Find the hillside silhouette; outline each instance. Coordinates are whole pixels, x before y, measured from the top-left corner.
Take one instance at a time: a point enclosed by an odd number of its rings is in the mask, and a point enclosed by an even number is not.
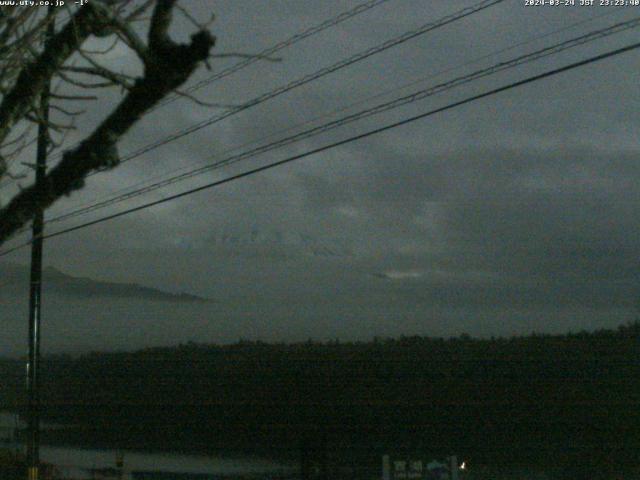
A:
[[[480,340],[465,335],[450,339],[415,337],[356,342],[277,344],[244,341],[227,346],[191,344],[125,353],[93,353],[77,357],[59,355],[43,359],[43,411],[45,420],[70,425],[68,429],[45,433],[46,440],[70,444],[195,452],[248,451],[289,458],[328,456],[337,462],[356,455],[377,468],[378,454],[391,451],[439,456],[455,453],[472,465],[506,469],[530,466],[549,469],[568,478],[609,478],[618,472],[637,471],[640,433],[640,325],[639,321],[614,330]],[[2,404],[18,410],[24,405],[21,361],[5,360],[0,363]]]

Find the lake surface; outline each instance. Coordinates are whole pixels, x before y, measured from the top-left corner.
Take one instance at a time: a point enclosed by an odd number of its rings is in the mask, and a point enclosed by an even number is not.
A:
[[[124,458],[125,471],[157,471],[181,473],[231,475],[237,474],[280,473],[294,472],[296,467],[282,464],[270,460],[247,457],[223,457],[161,453],[145,453],[130,451],[124,451]],[[86,469],[115,467],[116,450],[108,450],[82,449],[66,447],[42,446],[40,450],[41,461],[68,469]]]
[[[124,461],[125,471],[156,471],[180,473],[227,475],[246,474],[279,473],[289,473],[295,471],[297,467],[276,462],[268,459],[245,456],[217,456],[189,455],[173,453],[147,453],[132,451],[124,451]],[[116,451],[107,449],[86,449],[70,447],[48,446],[40,446],[40,458],[44,462],[68,469],[77,469],[82,470],[89,469],[114,468],[116,460]],[[26,428],[24,422],[19,421],[14,413],[0,410],[0,440],[4,441],[4,446],[13,449],[18,447],[10,440],[16,427],[22,429]],[[43,422],[42,426],[48,428],[65,428],[61,425],[47,424]]]

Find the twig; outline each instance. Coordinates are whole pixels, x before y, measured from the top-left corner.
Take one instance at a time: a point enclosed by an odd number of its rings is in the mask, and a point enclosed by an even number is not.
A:
[[[212,102],[207,102],[200,99],[186,92],[177,89],[174,93],[179,96],[186,98],[201,106],[212,108],[216,108],[231,109],[236,108],[240,105],[234,104],[224,104]]]
[[[106,82],[95,82],[91,83],[82,81],[71,77],[65,74],[62,70],[78,69],[83,67],[63,67],[60,71],[56,72],[56,76],[60,77],[64,81],[72,85],[87,89],[102,88],[108,88],[116,86],[120,86],[119,84],[110,80]],[[87,72],[79,72],[82,73],[87,74]]]
[[[66,100],[71,101],[80,101],[97,100],[99,97],[92,95],[64,95],[56,93],[50,93],[50,97],[54,99]]]
[[[86,113],[86,110],[72,111],[63,108],[58,105],[52,104],[51,103],[50,108],[70,117],[77,116],[82,115],[80,114]]]

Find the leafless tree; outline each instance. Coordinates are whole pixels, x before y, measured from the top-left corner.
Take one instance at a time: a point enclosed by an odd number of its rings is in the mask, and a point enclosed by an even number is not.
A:
[[[122,136],[152,108],[168,95],[179,91],[180,87],[210,55],[216,39],[208,30],[208,25],[199,23],[175,0],[92,0],[80,6],[68,1],[65,7],[50,8],[21,5],[0,7],[0,181],[13,175],[7,165],[29,144],[34,141],[36,126],[46,124],[49,132],[48,143],[50,149],[58,147],[64,135],[82,114],[82,107],[75,107],[95,100],[97,89],[116,88],[120,93],[118,103],[82,141],[65,151],[59,161],[49,169],[41,185],[23,188],[0,208],[0,245],[31,220],[38,209],[45,209],[62,197],[82,188],[86,176],[95,171],[113,168],[119,164],[117,145]],[[124,45],[141,66],[139,75],[130,75],[108,67],[104,61],[105,55],[112,49]],[[175,13],[184,15],[194,27],[190,41],[184,44],[175,42],[168,34]],[[50,95],[51,117],[45,116],[41,98],[51,81],[54,86]],[[102,50],[92,50],[88,47],[96,37],[110,40],[110,46]],[[47,41],[43,41],[49,26],[55,20],[56,29]]]

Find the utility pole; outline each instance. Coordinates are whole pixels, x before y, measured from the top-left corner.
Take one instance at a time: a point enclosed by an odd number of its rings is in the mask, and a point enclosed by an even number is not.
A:
[[[40,410],[39,385],[41,300],[42,266],[44,215],[43,209],[39,209],[33,218],[30,283],[29,324],[29,357],[27,367],[28,412],[28,439],[27,454],[28,480],[39,480],[39,422]],[[48,144],[48,131],[50,82],[48,81],[41,92],[39,104],[41,119],[38,129],[36,162],[35,169],[35,180],[36,190],[42,191],[46,170],[46,163]],[[55,7],[50,3],[47,14],[49,19],[45,35],[44,46],[47,47],[55,32],[55,28],[53,11]]]

